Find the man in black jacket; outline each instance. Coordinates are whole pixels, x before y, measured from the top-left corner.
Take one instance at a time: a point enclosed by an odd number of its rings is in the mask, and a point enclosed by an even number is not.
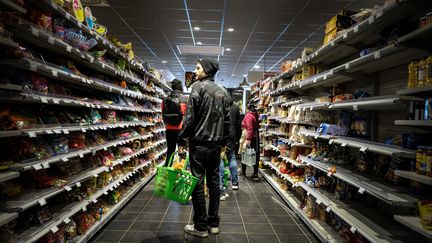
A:
[[[185,139],[189,139],[190,163],[191,171],[199,180],[195,189],[192,194],[192,200],[194,212],[194,225],[185,225],[185,232],[199,237],[208,237],[208,231],[212,234],[219,234],[218,228],[220,219],[218,214],[220,197],[219,178],[220,153],[222,147],[226,145],[230,130],[230,121],[228,95],[227,91],[222,87],[216,84],[214,80],[214,76],[220,67],[216,60],[200,59],[197,63],[195,72],[198,82],[193,84],[187,107],[187,111],[184,118],[182,130],[180,134],[181,144]],[[206,204],[204,193],[204,178],[205,176],[210,198],[208,214],[207,215]]]

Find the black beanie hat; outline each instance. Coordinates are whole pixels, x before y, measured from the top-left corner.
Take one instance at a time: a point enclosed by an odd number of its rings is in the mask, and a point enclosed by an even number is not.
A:
[[[210,59],[201,59],[197,61],[202,65],[202,66],[205,73],[210,77],[214,77],[214,75],[218,72],[219,68],[219,64],[216,60]]]
[[[183,91],[182,81],[177,79],[173,79],[171,82],[171,87],[173,90],[174,92],[174,90]]]

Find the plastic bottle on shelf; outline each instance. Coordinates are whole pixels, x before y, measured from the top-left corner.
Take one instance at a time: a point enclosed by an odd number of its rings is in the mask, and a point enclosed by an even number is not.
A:
[[[426,147],[424,146],[419,146],[417,147],[416,156],[416,173],[418,174],[425,175],[426,173],[426,157],[427,159],[426,152]]]
[[[426,175],[430,177],[432,177],[432,146],[428,146],[430,147],[427,147],[426,158]]]
[[[412,60],[408,67],[408,88],[412,88],[417,87],[417,62]]]
[[[425,62],[426,62],[426,85],[432,85],[432,55],[428,57]]]
[[[423,60],[420,60],[417,66],[417,80],[418,86],[425,86],[426,84],[426,63],[425,59],[421,59]]]

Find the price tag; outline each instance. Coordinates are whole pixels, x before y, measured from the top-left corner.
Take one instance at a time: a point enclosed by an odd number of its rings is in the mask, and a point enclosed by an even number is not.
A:
[[[69,131],[67,129],[63,129],[63,133],[65,134],[69,134]]]
[[[360,152],[365,152],[367,149],[367,147],[362,147],[361,149],[360,147]]]
[[[30,138],[34,138],[37,137],[36,133],[32,131],[31,132],[27,132],[27,134]]]
[[[374,23],[375,19],[376,18],[372,15],[373,16],[369,17],[368,22],[370,24]]]
[[[32,62],[30,64],[30,70],[33,71],[37,71],[37,64]]]
[[[357,24],[354,28],[354,33],[355,33],[359,31],[359,28]]]
[[[331,211],[331,207],[329,205],[326,209],[327,212],[330,212]]]
[[[98,177],[98,174],[93,174],[93,177]]]
[[[350,231],[354,234],[356,232],[357,228],[353,226],[351,226]]]
[[[345,64],[345,69],[348,70],[350,69],[350,64],[348,63]]]
[[[84,157],[84,154],[83,153],[79,153],[79,157],[82,158]]]
[[[64,157],[63,157],[60,159],[64,162],[70,161],[67,159],[69,158]]]
[[[59,104],[59,99],[53,98],[52,99],[53,103],[55,104]]]
[[[382,16],[383,12],[382,8],[381,10],[379,10],[376,14],[376,18],[378,18]]]
[[[48,39],[48,43],[54,45],[54,43],[55,39],[53,37],[49,36]]]
[[[327,75],[324,75],[323,80],[326,80],[327,79]]]
[[[346,31],[343,35],[343,39],[346,39],[348,34]]]
[[[103,63],[100,63],[103,65],[101,65],[104,70],[106,67],[107,66]]]
[[[109,168],[105,167],[105,169],[103,169],[107,172],[109,172]]]
[[[353,109],[354,111],[358,111],[358,105],[356,103],[354,106],[353,104]]]
[[[317,82],[317,78],[316,77],[313,81],[313,83],[316,83]]]
[[[81,183],[79,182],[77,182],[76,185],[77,187],[81,187]]]
[[[331,177],[333,174],[333,172],[328,172],[327,175],[329,177]]]
[[[36,36],[39,36],[39,32],[38,29],[34,28],[32,28],[32,34]]]
[[[71,15],[68,13],[66,13],[65,17],[68,21],[69,20],[71,19]]]
[[[71,53],[72,47],[68,45],[66,47],[67,52]]]
[[[50,166],[48,162],[44,162],[43,164],[42,162],[42,166],[45,170],[46,169],[50,168]]]
[[[82,28],[82,23],[78,21],[77,25],[78,25],[79,28]]]
[[[333,47],[335,44],[335,42],[333,41],[331,41],[330,45]]]
[[[67,191],[71,191],[73,189],[69,186],[65,186],[64,189]]]
[[[60,130],[54,130],[52,131],[56,134],[61,134],[62,131]]]
[[[332,143],[333,145],[333,140],[331,138],[328,143],[331,145]]]
[[[66,224],[67,224],[72,221],[68,218],[66,218],[62,221]]]
[[[315,135],[314,138],[317,139],[318,139],[319,135]]]
[[[49,130],[46,130],[45,133],[48,134],[53,134],[53,131]]]
[[[347,145],[347,143],[342,143],[341,145],[342,147],[346,147]]]
[[[42,164],[34,164],[36,165],[32,165],[33,169],[38,170],[43,169],[41,165]]]
[[[365,189],[363,188],[359,188],[358,192],[361,194],[363,194],[365,191]]]
[[[46,97],[40,97],[41,102],[44,103],[48,103],[48,101]]]
[[[316,202],[318,205],[322,203],[322,200],[321,199],[317,199]]]
[[[96,198],[92,200],[93,203],[97,203],[98,202]]]
[[[82,132],[86,132],[86,129],[82,128],[81,129]]]
[[[39,205],[42,206],[46,205],[47,203],[45,199],[41,199],[39,200],[38,201]]]
[[[87,210],[86,206],[83,206],[82,209],[83,212],[87,211]]]
[[[52,227],[50,230],[52,233],[55,233],[59,230],[57,226]]]
[[[309,192],[307,192],[307,196],[310,196],[312,194]]]

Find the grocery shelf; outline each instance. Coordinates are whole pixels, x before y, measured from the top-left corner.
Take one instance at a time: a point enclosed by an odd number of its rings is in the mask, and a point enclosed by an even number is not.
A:
[[[166,132],[166,128],[161,128],[159,129],[158,129],[154,131],[151,132],[154,134],[158,134],[159,133]]]
[[[288,118],[277,118],[279,119],[275,119],[281,123],[289,124],[306,125],[315,127],[319,127],[320,123],[316,122],[305,121],[297,120],[292,120]]]
[[[87,101],[81,100],[77,97],[67,96],[63,96],[52,94],[45,94],[33,93],[33,91],[27,90],[26,91],[19,93],[4,94],[0,97],[0,101],[4,102],[15,103],[45,104],[57,105],[61,106],[84,107],[99,109],[106,109],[113,110],[128,111],[148,113],[154,113],[154,111],[149,109],[145,109],[141,107],[137,106],[131,106],[111,105],[102,103],[102,101]]]
[[[395,176],[397,176],[422,183],[428,185],[432,185],[432,177],[427,176],[418,174],[414,171],[395,170],[394,172]]]
[[[372,141],[341,136],[323,135],[317,132],[312,131],[308,130],[303,130],[299,133],[308,136],[313,137],[316,139],[320,138],[325,139],[332,140],[328,143],[335,143],[340,145],[343,147],[347,146],[357,148],[361,151],[364,152],[368,151],[391,156],[397,156],[407,158],[415,158],[415,150],[405,149],[399,146],[391,145],[386,144]]]
[[[0,183],[10,180],[17,178],[20,176],[20,173],[15,171],[7,171],[3,172],[0,172]]]
[[[155,125],[153,123],[138,121],[140,122],[118,122],[114,124],[107,124],[99,125],[85,124],[77,125],[73,124],[69,125],[64,124],[46,125],[39,125],[42,127],[34,128],[24,129],[8,131],[0,131],[0,137],[26,136],[32,137],[36,137],[37,135],[50,134],[69,134],[69,132],[73,132],[78,131],[86,132],[88,130],[105,130],[115,128],[121,128],[137,126],[142,126],[146,127]]]
[[[16,68],[34,72],[37,72],[38,75],[41,75],[51,79],[64,81],[72,84],[97,90],[124,95],[133,98],[147,99],[141,93],[124,89],[113,84],[100,80],[93,78],[86,77],[67,72],[60,67],[53,64],[48,64],[42,60],[26,58],[20,59],[8,59],[0,61],[0,65],[3,65]],[[149,101],[153,101],[156,99],[153,98]]]
[[[426,97],[430,97],[432,94],[432,86],[423,86],[421,87],[409,88],[397,91],[397,95],[406,95],[415,96]]]
[[[6,224],[15,219],[18,218],[19,213],[10,213],[0,212],[0,227],[1,227]]]
[[[391,95],[389,96],[378,96],[352,100],[348,100],[339,102],[335,102],[329,105],[329,109],[351,109],[355,111],[360,109],[365,110],[377,110],[381,111],[382,110],[393,109],[404,108],[403,101],[410,100],[419,100],[415,97],[399,96],[395,96]]]
[[[71,204],[59,211],[55,213],[53,218],[50,222],[43,225],[43,226],[32,228],[22,233],[18,237],[18,241],[29,242],[33,242],[38,240],[51,231],[54,232],[58,230],[57,226],[65,222],[69,222],[71,217],[77,213],[81,211],[87,211],[86,207],[92,203],[97,201],[99,197],[116,188],[123,182],[127,180],[130,176],[136,173],[139,169],[151,164],[151,162],[147,162],[146,164],[141,165],[133,170],[133,171],[128,173],[111,183],[109,185],[93,194],[90,198],[85,200],[81,202]],[[147,184],[154,176],[155,172],[153,172],[142,182],[138,184],[142,186]],[[131,197],[125,197],[121,202],[127,202]],[[134,194],[137,191],[133,191]]]
[[[5,6],[14,11],[16,11],[22,14],[26,14],[27,13],[27,9],[25,9],[13,2],[14,1],[8,0],[0,0],[0,5],[1,5]]]
[[[101,220],[97,222],[89,229],[87,231],[84,235],[79,238],[78,243],[84,242],[88,242],[106,223],[110,221],[113,216],[117,214],[130,200],[141,188],[149,183],[154,176],[155,176],[156,172],[152,172],[152,173],[140,182],[131,188],[126,196],[122,196],[124,197],[108,211]]]
[[[312,145],[308,144],[299,143],[291,140],[290,139],[286,139],[281,137],[277,138],[284,143],[290,145],[292,147],[303,147],[312,148]]]
[[[9,201],[5,201],[0,203],[1,207],[10,211],[18,211],[18,212],[26,210],[31,207],[38,204],[42,206],[46,204],[46,200],[65,191],[70,191],[72,187],[79,186],[81,182],[86,180],[92,177],[97,177],[101,173],[105,171],[109,171],[117,165],[122,164],[127,161],[133,158],[143,154],[149,150],[156,147],[158,145],[153,145],[146,148],[141,149],[131,155],[125,156],[114,161],[111,166],[102,166],[95,169],[90,169],[79,174],[66,179],[68,182],[67,184],[61,187],[57,187],[45,189],[36,190]],[[166,152],[165,150],[160,153],[162,154]]]
[[[413,126],[428,127],[432,127],[432,120],[395,120],[394,124],[396,125],[405,126]]]
[[[265,146],[264,149],[266,150],[270,150],[274,151],[279,152],[279,148],[275,147],[277,146],[271,145],[267,145],[269,146]]]
[[[154,159],[156,160],[160,158],[165,154],[167,153],[167,149],[165,149],[163,150],[157,154],[155,155]]]
[[[324,172],[329,172],[331,168],[336,168],[336,173],[332,173],[331,175],[344,181],[358,188],[359,193],[363,194],[365,192],[389,204],[398,206],[411,207],[415,207],[418,199],[405,194],[401,193],[394,189],[380,183],[358,174],[356,174],[351,171],[338,166],[332,164],[328,164],[313,160],[304,156],[299,156],[299,158],[302,162],[306,164],[314,167]]]
[[[329,107],[330,103],[326,102],[308,102],[306,103],[300,104],[295,106],[297,110],[304,110],[302,111],[311,110],[327,110]]]
[[[14,48],[18,48],[19,46],[18,44],[9,38],[5,37],[1,37],[0,35],[0,45],[1,45]]]
[[[295,160],[288,157],[283,156],[279,156],[279,158],[283,159],[282,160],[287,162],[297,167],[304,167],[308,165],[301,163],[300,163]]]
[[[425,230],[422,225],[420,221],[420,218],[415,216],[414,216],[394,215],[394,220],[419,233],[428,239],[432,239],[432,231]]]
[[[418,9],[419,3],[422,4],[421,1],[414,1],[392,1],[378,9],[374,15],[346,30],[343,35],[338,36],[327,44],[321,47],[305,58],[304,62],[308,64],[323,64],[328,65],[355,54],[365,47],[368,47],[374,44],[379,40],[381,31],[383,30],[393,23],[397,22],[402,19],[412,16]]]
[[[288,136],[288,134],[284,132],[277,131],[271,130],[268,131],[263,133],[265,134],[268,133],[266,134],[277,136]]]
[[[298,99],[300,100],[296,100],[287,102],[282,102],[281,106],[284,107],[289,107],[293,105],[301,104],[309,101],[305,99]]]
[[[269,175],[261,169],[260,170],[261,174],[269,183],[281,197],[285,202],[296,214],[310,229],[322,242],[327,242],[331,243],[342,242],[343,240],[340,235],[331,228],[328,224],[317,219],[311,219],[304,213],[300,207],[300,203],[299,200],[281,188],[275,180]]]

